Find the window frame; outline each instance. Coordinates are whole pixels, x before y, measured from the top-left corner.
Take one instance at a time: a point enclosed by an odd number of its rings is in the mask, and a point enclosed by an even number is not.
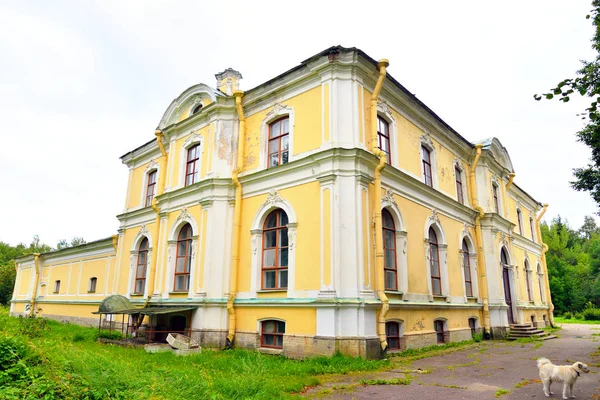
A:
[[[394,291],[398,291],[398,272],[396,240],[396,230],[394,220],[392,214],[387,209],[383,208],[382,211],[382,221],[384,261],[384,284],[385,290]],[[393,246],[393,248],[386,248],[386,233],[391,234]],[[387,264],[388,258],[386,255],[388,250],[392,252],[393,268]],[[394,286],[389,288],[387,285],[388,282],[387,275],[389,273],[393,274],[393,280]],[[384,225],[384,213],[386,213],[391,223],[391,227]]]
[[[195,143],[187,148],[184,181],[184,185],[185,187],[193,185],[199,181],[200,166],[200,155],[201,143]],[[190,155],[192,154],[192,151],[195,151],[195,158],[190,159]],[[192,171],[190,174],[190,166],[194,166]],[[191,182],[187,179],[191,176]]]
[[[494,209],[497,214],[500,214],[500,209],[498,193],[498,185],[494,183],[492,183],[492,192]]]
[[[431,282],[432,292],[433,296],[442,296],[443,294],[441,266],[440,254],[439,249],[439,240],[435,231],[431,226],[428,233],[429,248],[430,256],[429,265],[431,276]],[[439,292],[440,293],[436,292],[435,280],[438,280],[439,286]],[[434,275],[434,262],[437,263],[437,275]],[[432,233],[433,237],[434,240],[432,240]]]
[[[54,284],[54,288],[53,292],[54,294],[58,294],[60,291],[61,280],[55,280]]]
[[[291,138],[290,133],[291,129],[290,127],[291,121],[289,115],[285,115],[273,120],[268,124],[267,139],[267,168],[273,168],[282,165],[290,163],[290,144]],[[271,155],[276,153],[271,153],[270,149],[271,147],[271,142],[277,140],[278,142],[278,164],[274,165],[271,165]],[[273,126],[279,122],[280,130],[280,135],[275,137],[271,137],[271,133]],[[287,137],[288,144],[287,149],[282,151],[282,143],[284,137]],[[282,121],[287,120],[287,132],[283,133],[283,126]],[[282,160],[282,156],[284,152],[287,152],[287,161],[283,163]]]
[[[192,227],[188,222],[180,228],[177,240],[176,249],[176,254],[174,270],[173,292],[177,292],[184,293],[189,292],[192,258],[193,232]],[[177,289],[177,280],[178,276],[183,276],[184,289]],[[184,268],[183,272],[177,272],[177,266],[180,258],[183,259],[183,264]],[[180,256],[180,243],[185,243],[185,254]],[[182,237],[184,230],[189,230],[189,236]]]
[[[472,336],[476,334],[477,326],[477,318],[471,317],[468,320],[468,324],[471,331]]]
[[[289,285],[289,260],[290,254],[288,230],[287,224],[283,225],[281,223],[282,214],[284,214],[289,224],[289,217],[284,209],[278,208],[269,212],[265,218],[263,223],[262,238],[261,274],[261,290],[270,291],[276,291],[287,290]],[[275,271],[275,287],[265,287],[265,273]],[[274,266],[265,267],[265,253],[271,250],[275,250],[274,257]],[[287,249],[288,259],[288,264],[284,267],[279,265],[280,261],[280,254],[283,249]],[[267,243],[266,237],[269,232],[275,232],[275,247],[266,247]],[[267,222],[273,213],[276,213],[276,223],[275,227],[267,228]],[[286,286],[280,286],[280,277],[282,272],[285,271],[287,275],[286,280]],[[284,233],[287,236],[288,246],[280,246],[280,239]]]
[[[147,175],[146,193],[145,200],[146,198],[145,207],[147,207],[151,206],[153,198],[154,199],[157,180],[157,169],[150,171]],[[154,178],[153,180],[151,179]]]
[[[462,247],[462,266],[464,270],[463,273],[465,284],[465,293],[466,297],[474,297],[473,284],[472,273],[471,268],[469,248],[467,241],[463,238]],[[467,270],[468,272],[468,279],[467,276]]]
[[[270,319],[272,320],[266,320],[260,321],[260,347],[266,348],[279,349],[283,349],[283,337],[285,334],[286,329],[286,325],[285,321],[276,320]],[[265,324],[269,323],[274,322],[275,330],[272,332],[265,332]],[[266,340],[265,340],[267,336],[273,336],[273,345],[266,344]],[[277,337],[281,337],[281,346],[277,345]],[[279,328],[283,325],[283,332],[279,332]]]
[[[391,141],[390,126],[389,122],[385,119],[382,116],[378,115],[377,127],[377,131],[378,145],[379,149],[386,154],[388,165],[392,165]],[[387,151],[382,148],[382,140],[387,143]],[[386,129],[387,133],[381,132],[380,128],[382,124]]]
[[[528,261],[526,260],[525,259],[524,266],[526,283],[528,298],[528,302],[533,302],[533,299],[531,289],[531,275],[530,277],[531,271],[530,266]]]
[[[433,151],[423,144],[421,144],[421,158],[422,166],[423,180],[426,185],[433,188],[434,187],[433,182],[433,176],[432,167],[433,163],[432,158],[432,153]],[[429,177],[429,183],[427,182]],[[426,154],[427,156],[427,161],[426,158]],[[427,171],[429,174],[428,176]]]
[[[385,323],[386,335],[386,339],[388,346],[388,350],[401,350],[401,344],[400,340],[401,336],[401,332],[400,327],[401,327],[401,323],[397,321],[388,321]],[[395,325],[397,329],[397,335],[390,335],[390,327]],[[391,343],[396,340],[397,346],[392,346]]]
[[[533,217],[530,217],[529,220],[530,224],[531,236],[531,240],[535,242],[535,234],[534,221]]]
[[[94,293],[96,292],[97,282],[97,277],[92,277],[89,279],[88,286],[88,293]]]
[[[148,261],[149,247],[149,241],[147,237],[143,238],[138,247],[135,273],[133,291],[132,295],[138,295],[144,294],[145,290],[146,277]],[[140,291],[137,290],[138,285],[138,281],[142,282]],[[140,267],[143,272],[144,270],[143,277],[139,275]],[[142,259],[141,254],[144,254],[144,262],[142,263],[139,261]]]
[[[461,168],[460,170],[458,166],[455,166],[455,182],[457,194],[457,201],[462,204],[464,205],[465,204],[464,197],[464,190],[462,177],[462,173]]]
[[[446,343],[446,339],[445,334],[446,336],[445,325],[445,321],[440,319],[436,319],[435,321],[434,319],[434,330],[436,333],[436,339],[438,344],[441,344]],[[441,330],[438,330],[438,327],[441,327]]]
[[[517,216],[517,222],[519,229],[519,233],[522,237],[523,236],[523,232],[522,217],[522,213],[520,209],[521,208],[517,208],[517,212],[516,210]]]
[[[540,264],[537,265],[538,283],[540,295],[540,302],[543,304],[545,302],[544,297],[544,287],[543,276],[544,278],[543,270]]]

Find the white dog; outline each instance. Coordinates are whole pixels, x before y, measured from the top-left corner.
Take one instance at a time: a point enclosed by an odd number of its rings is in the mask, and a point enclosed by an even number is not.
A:
[[[549,359],[545,358],[540,358],[536,361],[538,366],[545,396],[548,397],[553,394],[550,390],[550,386],[552,382],[563,382],[563,399],[574,398],[576,397],[572,395],[572,387],[582,372],[587,373],[589,372],[588,366],[584,363],[580,362],[576,362],[569,366],[559,366],[553,365]]]

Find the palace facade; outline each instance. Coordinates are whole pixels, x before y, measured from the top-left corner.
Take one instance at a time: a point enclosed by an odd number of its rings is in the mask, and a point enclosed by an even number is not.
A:
[[[117,235],[76,247],[23,257],[17,260],[17,278],[10,311],[14,315],[30,314],[97,326],[99,318],[92,314],[107,295],[121,294],[139,308],[173,307],[174,312],[147,317],[144,324],[155,329],[189,329],[203,346],[252,348],[299,358],[336,352],[375,358],[388,351],[469,339],[475,330],[496,338],[504,336],[511,323],[533,323],[540,327],[552,322],[552,307],[539,222],[548,205],[542,205],[514,182],[515,175],[508,152],[496,138],[470,142],[462,136],[388,74],[388,60],[376,61],[358,49],[335,46],[313,56],[288,71],[246,92],[238,90],[242,74],[230,68],[217,75],[216,89],[200,83],[182,92],[169,106],[160,120],[154,139],[120,157],[129,170],[125,208],[119,216],[120,226]]]

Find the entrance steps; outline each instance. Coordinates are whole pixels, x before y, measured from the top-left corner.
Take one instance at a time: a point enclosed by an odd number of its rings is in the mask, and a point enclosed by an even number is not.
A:
[[[557,338],[557,336],[536,328],[531,324],[511,324],[509,333],[506,339],[509,340],[515,340],[523,338],[533,338],[541,340],[546,340],[550,339]]]

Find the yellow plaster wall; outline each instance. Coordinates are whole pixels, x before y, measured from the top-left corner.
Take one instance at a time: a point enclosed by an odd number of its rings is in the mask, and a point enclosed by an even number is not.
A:
[[[320,286],[320,250],[321,246],[320,219],[320,203],[320,182],[312,182],[303,185],[279,190],[280,196],[290,202],[296,214],[298,222],[296,242],[295,277],[295,290],[318,290]],[[238,285],[238,290],[242,292],[250,290],[251,257],[243,255],[252,255],[251,242],[251,235],[252,223],[259,209],[268,196],[264,194],[243,199],[243,206],[240,245],[240,252],[241,256]],[[260,252],[261,248],[256,250]]]
[[[118,240],[122,241],[122,248],[120,264],[120,270],[118,273],[117,289],[118,293],[122,294],[131,292],[133,288],[128,287],[129,282],[131,250],[135,239],[142,227],[133,227],[135,228],[126,229]],[[153,240],[156,234],[155,230],[156,225],[153,219],[152,222],[146,224],[146,229],[150,232]],[[109,277],[109,290],[113,290],[114,284],[112,281],[112,273]],[[149,246],[152,247],[153,243],[149,242]],[[100,278],[97,283],[100,284]],[[148,277],[148,271],[147,273],[147,279]]]
[[[145,195],[144,178],[146,173],[146,169],[149,163],[146,163],[133,169],[130,183],[131,187],[129,189],[129,197],[127,207],[130,208],[135,208],[146,205],[142,203],[142,196],[145,202]]]
[[[96,291],[94,293],[103,294],[106,283],[107,275],[107,268],[110,267],[110,260],[106,258],[99,259],[91,260],[82,263],[81,268],[81,277],[79,281],[79,293],[87,293],[89,288],[89,282],[90,278],[95,277],[97,278]]]
[[[49,277],[49,281],[47,282],[48,288],[48,297],[53,296],[63,296],[70,293],[73,294],[75,293],[70,291],[73,289],[68,285],[70,284],[75,285],[78,273],[78,267],[73,269],[75,269],[74,278],[69,283],[69,277],[71,273],[69,263],[52,266],[50,272]],[[57,280],[61,280],[58,294],[54,292],[54,287]]]
[[[259,320],[272,318],[282,320],[286,322],[286,334],[303,335],[316,335],[316,310],[313,308],[302,308],[280,307],[262,308],[239,307],[236,312],[237,314],[237,330],[245,332],[257,332]]]
[[[440,318],[447,319],[447,327],[449,330],[462,328],[465,329],[469,328],[468,318],[477,318],[481,327],[481,312],[477,309],[455,309],[451,310],[445,309],[396,309],[392,307],[389,311],[386,317],[387,320],[399,320],[403,321],[405,335],[408,334],[414,334],[430,332],[434,332],[434,320]]]
[[[66,301],[64,304],[60,304],[44,303],[42,302],[38,304],[42,311],[39,315],[43,317],[43,316],[48,315],[57,315],[77,317],[92,318],[98,319],[97,315],[91,313],[98,310],[98,304],[70,304]]]
[[[294,113],[293,154],[295,155],[320,148],[322,139],[322,102],[321,85],[282,102],[289,107],[293,107]],[[246,116],[246,131],[245,152],[244,171],[258,168],[259,160],[262,146],[267,146],[267,143],[261,143],[261,124],[265,120],[267,113],[271,111],[273,107],[271,107],[254,114]],[[327,102],[324,106],[328,108]],[[262,139],[266,141],[267,137]]]
[[[18,313],[23,313],[25,309],[25,305],[28,304],[24,302],[20,302],[18,303],[13,303],[12,306],[13,308],[13,312]]]
[[[17,294],[19,296],[24,296],[28,293],[31,282],[33,272],[33,268],[28,268],[26,269],[21,269],[20,272],[20,276],[17,287],[18,287]]]

